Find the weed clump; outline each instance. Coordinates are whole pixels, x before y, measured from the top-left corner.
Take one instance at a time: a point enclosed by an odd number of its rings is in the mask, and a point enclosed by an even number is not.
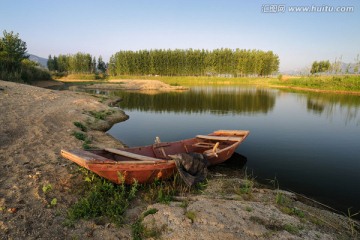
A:
[[[85,196],[81,199],[69,209],[68,214],[68,219],[69,223],[73,223],[75,220],[82,219],[88,219],[100,217],[107,217],[111,221],[119,225],[123,222],[123,215],[125,211],[128,207],[131,201],[135,196],[138,186],[137,182],[131,186],[125,186],[124,184],[118,185],[102,179],[96,177],[89,183],[91,184],[90,189]]]
[[[83,124],[80,122],[74,122],[73,124],[81,130],[81,131],[86,132],[87,131],[87,127]]]

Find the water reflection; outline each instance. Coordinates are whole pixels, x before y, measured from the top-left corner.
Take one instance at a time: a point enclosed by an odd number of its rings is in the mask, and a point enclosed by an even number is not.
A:
[[[306,104],[308,112],[321,116],[326,116],[327,119],[332,119],[336,116],[342,116],[344,123],[347,124],[351,122],[355,122],[358,126],[360,123],[359,113],[360,109],[360,96],[351,95],[335,94],[313,93],[307,93],[306,95],[307,99]]]
[[[254,114],[266,114],[274,108],[275,104],[276,95],[274,91],[262,89],[252,88],[228,87],[209,88],[205,87],[197,87],[185,92],[170,92],[154,94],[149,94],[142,92],[130,92],[118,91],[108,92],[107,94],[115,95],[122,98],[123,100],[120,104],[121,108],[128,110],[134,110],[160,112],[205,113],[210,112],[214,114],[238,114],[243,113],[251,115]]]
[[[238,155],[234,155],[234,161],[230,160],[223,165],[215,166],[214,172],[229,175],[237,175],[244,171],[244,166],[259,179],[278,179],[282,189],[288,189],[303,194],[341,210],[345,211],[351,206],[354,212],[360,211],[360,192],[353,189],[360,189],[360,151],[360,129],[359,125],[360,97],[356,96],[315,93],[295,93],[281,90],[235,87],[198,87],[186,92],[178,92],[154,94],[146,94],[138,92],[107,92],[107,94],[120,96],[123,100],[120,107],[130,116],[129,120],[115,125],[109,132],[114,137],[121,140],[130,146],[139,146],[151,144],[156,136],[160,136],[163,141],[174,141],[192,137],[197,134],[205,134],[218,129],[246,129],[251,131],[249,138],[241,145],[237,151],[246,156],[249,161],[244,160]],[[342,194],[338,194],[334,189],[342,189]]]
[[[228,159],[228,160],[221,164],[209,167],[210,174],[214,175],[215,176],[220,175],[218,176],[237,177],[243,177],[244,173],[247,160],[247,157],[236,152]]]

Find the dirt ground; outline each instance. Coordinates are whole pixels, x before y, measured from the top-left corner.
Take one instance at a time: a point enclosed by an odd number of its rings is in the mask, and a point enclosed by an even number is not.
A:
[[[61,239],[72,238],[74,231],[78,235],[89,233],[89,228],[81,226],[77,229],[65,229],[63,223],[67,208],[77,200],[76,186],[83,181],[75,172],[77,166],[59,156],[62,148],[69,149],[82,147],[82,143],[71,134],[79,129],[72,124],[76,122],[95,121],[87,112],[92,111],[109,110],[108,106],[99,102],[97,98],[88,95],[67,91],[55,91],[16,83],[0,81],[0,230],[0,239]],[[89,137],[92,138],[94,144],[121,147],[119,143],[103,132],[95,129],[88,132]],[[98,121],[99,130],[104,130],[111,127],[113,123],[126,120],[127,116],[121,110],[113,109],[114,113],[108,121]],[[49,208],[48,206],[53,198],[57,199],[57,208]],[[42,188],[49,185],[53,188],[49,193],[45,194]]]
[[[132,239],[130,224],[119,227],[109,223],[98,224],[91,220],[77,222],[73,228],[64,225],[67,209],[81,197],[77,190],[84,182],[76,164],[70,162],[60,156],[60,149],[82,148],[82,141],[76,139],[71,133],[78,130],[74,122],[88,123],[91,128],[87,133],[95,147],[123,147],[120,143],[104,133],[108,129],[116,122],[124,121],[128,118],[124,112],[116,108],[111,108],[105,100],[87,94],[68,91],[57,91],[10,82],[0,81],[0,239]],[[310,217],[303,219],[289,212],[280,211],[275,202],[277,192],[261,189],[254,189],[250,198],[237,193],[242,187],[238,180],[224,180],[213,178],[209,183],[207,189],[199,196],[193,196],[173,202],[168,205],[160,204],[150,205],[148,209],[156,208],[157,212],[144,218],[143,223],[146,228],[161,232],[156,236],[163,239],[331,239],[343,239],[356,238],[356,235],[351,235],[351,222],[345,217],[304,205],[291,196],[297,208],[309,216],[323,216],[312,221]],[[112,111],[111,115],[104,120],[95,119],[89,111]],[[129,209],[128,215],[136,219],[146,207]],[[57,198],[57,205],[51,207],[51,200]],[[43,191],[44,187],[50,187],[50,191]]]
[[[42,81],[34,84],[40,87],[58,86],[64,83],[88,82],[89,82],[89,85],[78,85],[74,88],[96,89],[109,90],[107,89],[118,90],[126,90],[147,91],[175,91],[188,90],[188,88],[181,86],[170,86],[170,85],[157,80],[128,79],[117,79],[105,80],[100,83],[96,83],[92,80],[79,80],[69,79],[71,80],[64,79],[53,81]]]

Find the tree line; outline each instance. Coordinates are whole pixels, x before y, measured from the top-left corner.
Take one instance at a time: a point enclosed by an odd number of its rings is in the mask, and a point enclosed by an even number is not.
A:
[[[29,56],[27,53],[27,48],[26,43],[20,39],[19,34],[14,34],[12,31],[8,33],[5,29],[3,32],[3,37],[0,38],[0,79],[10,81],[23,81],[28,82],[41,79],[46,80],[52,78],[47,70],[43,69],[35,62],[28,60]]]
[[[311,74],[359,74],[360,72],[360,56],[358,53],[356,58],[355,58],[353,63],[349,63],[345,64],[342,60],[342,56],[338,59],[336,58],[334,62],[330,63],[330,60],[314,61],[312,64],[310,71]]]
[[[78,52],[78,53],[71,55],[72,54],[53,56],[49,55],[47,65],[49,70],[51,71],[71,73],[83,73],[87,74],[94,73],[99,73],[97,72],[105,73],[107,66],[100,55],[96,62],[96,58],[89,54],[85,53]]]
[[[165,50],[161,49],[132,51],[120,51],[111,56],[108,67],[108,73],[113,76],[126,75],[155,75],[178,76],[211,76],[218,75],[241,76],[266,76],[278,71],[279,67],[279,57],[271,51],[252,50],[238,49],[234,50],[226,48],[212,50],[186,49]]]

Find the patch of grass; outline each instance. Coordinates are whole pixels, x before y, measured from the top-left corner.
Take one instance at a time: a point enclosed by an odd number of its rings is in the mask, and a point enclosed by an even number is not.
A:
[[[286,86],[309,88],[326,90],[341,91],[360,91],[360,75],[346,75],[340,76],[334,75],[336,76],[311,76],[296,78],[291,78],[285,81],[278,81],[277,84]]]
[[[82,146],[83,148],[83,149],[87,150],[91,148],[91,145],[90,145],[92,141],[90,139],[86,138]]]
[[[278,190],[276,194],[276,198],[275,200],[276,204],[281,205],[279,206],[283,206],[285,205],[289,202],[287,198],[282,192]]]
[[[234,193],[240,195],[247,200],[251,199],[252,197],[253,188],[254,184],[254,177],[253,179],[252,175],[248,175],[247,170],[246,168],[244,174],[244,177],[240,183],[240,184],[231,185],[233,186]]]
[[[50,203],[49,207],[55,207],[57,204],[57,198],[53,198]]]
[[[161,235],[162,232],[166,229],[166,225],[164,225],[159,228],[155,226],[155,220],[153,220],[152,225],[153,225],[151,228],[145,227],[142,223],[143,218],[142,218],[138,220],[131,226],[132,228],[132,232],[133,238],[134,240],[149,239],[159,239]]]
[[[126,186],[124,184],[118,185],[102,179],[95,177],[90,184],[90,189],[83,198],[82,198],[69,209],[67,218],[70,224],[76,220],[81,219],[88,219],[100,217],[106,217],[111,221],[119,225],[123,222],[123,215],[125,211],[129,205],[131,200],[135,197],[135,193],[137,192],[138,185]]]
[[[85,136],[87,135],[81,132],[78,132],[74,131],[72,135],[77,139],[83,141],[85,141],[87,136]]]
[[[52,190],[53,188],[51,184],[45,184],[42,188],[43,193],[46,194]]]
[[[89,111],[89,114],[95,118],[95,119],[104,120],[106,119],[106,117],[114,113],[116,111],[112,110],[103,110],[101,111]]]
[[[348,224],[351,234],[351,236],[355,239],[356,239],[358,235],[358,230],[357,232],[356,225],[357,227],[355,220],[354,222],[353,217],[359,214],[360,212],[355,213],[351,213],[351,208],[348,208]]]
[[[143,213],[144,218],[145,217],[149,215],[154,214],[159,211],[157,210],[159,209],[153,208],[150,209]]]
[[[301,228],[297,226],[295,226],[291,224],[286,224],[283,226],[284,230],[285,230],[290,233],[294,235],[299,235],[299,234],[301,230]]]
[[[202,194],[207,187],[208,185],[208,183],[207,178],[205,181],[197,183],[192,189],[193,192],[198,194]]]
[[[103,74],[93,74],[95,73],[89,74],[76,74],[58,73],[52,73],[52,76],[57,79],[61,80],[65,80],[69,81],[74,80],[103,80],[107,79],[107,75]]]
[[[185,214],[186,217],[191,220],[192,223],[194,223],[196,217],[196,213],[192,211],[187,211]]]
[[[253,185],[253,181],[246,179],[245,179],[241,185],[240,188],[236,189],[235,190],[236,193],[241,194],[250,194],[252,191]]]
[[[276,194],[275,199],[275,203],[280,206],[284,206],[288,207],[291,202],[291,201],[280,189],[279,183],[276,177],[274,179],[269,181],[273,186],[275,188]]]
[[[152,223],[153,227],[152,228],[148,228],[144,226],[142,222],[145,217],[151,214],[155,214],[158,210],[154,208],[153,208],[144,212],[135,223],[131,225],[133,239],[140,240],[144,238],[148,238],[157,239],[160,237],[162,231],[164,231],[166,227],[166,225],[164,225],[160,228],[154,227],[155,226],[155,222]]]
[[[300,218],[304,218],[305,217],[305,213],[301,210],[296,208],[292,208],[292,213],[298,217]]]
[[[248,219],[251,221],[260,225],[262,225],[267,229],[273,232],[276,231],[283,231],[283,230],[287,231],[292,234],[297,235],[299,235],[300,231],[304,228],[301,226],[295,226],[291,224],[282,224],[279,222],[271,220],[267,220],[256,216],[252,216]]]
[[[284,213],[290,215],[294,215],[300,218],[304,218],[305,217],[305,213],[301,210],[294,207],[282,206],[280,206],[279,209]]]
[[[73,124],[81,130],[81,131],[86,132],[87,131],[87,127],[83,124],[80,122],[74,122]]]
[[[133,240],[141,240],[143,239],[143,235],[145,227],[143,226],[142,222],[142,218],[139,219],[133,224],[131,226]]]
[[[281,75],[274,77],[235,77],[231,78],[221,77],[195,76],[124,76],[109,77],[112,79],[137,79],[158,80],[173,86],[201,86],[224,85],[249,85],[272,86],[299,87],[327,90],[344,91],[360,91],[360,75],[346,75],[340,76],[336,75],[332,76],[313,76],[291,77],[286,77]]]
[[[134,76],[124,75],[120,76],[110,77],[110,79],[139,79],[154,80],[158,80],[173,86],[200,86],[223,85],[237,85],[242,84],[249,85],[247,84],[256,85],[260,85],[258,84],[267,85],[273,78],[255,77],[236,77],[230,78],[226,77],[206,76]]]
[[[187,200],[182,202],[181,201],[180,207],[186,209],[188,207],[189,203]]]
[[[92,141],[88,137],[85,133],[81,132],[76,132],[76,131],[72,133],[73,136],[79,140],[83,141],[83,146],[82,144],[83,149],[85,149],[86,150],[91,148],[91,145],[90,145]]]
[[[155,180],[153,183],[147,184],[142,185],[142,199],[149,203],[158,202],[168,204],[173,198],[173,196],[184,193],[190,192],[191,190],[181,179],[178,174],[175,174],[173,178],[169,180],[165,181],[163,181]]]
[[[245,210],[249,212],[252,212],[253,210],[251,207],[247,206],[246,206]]]

